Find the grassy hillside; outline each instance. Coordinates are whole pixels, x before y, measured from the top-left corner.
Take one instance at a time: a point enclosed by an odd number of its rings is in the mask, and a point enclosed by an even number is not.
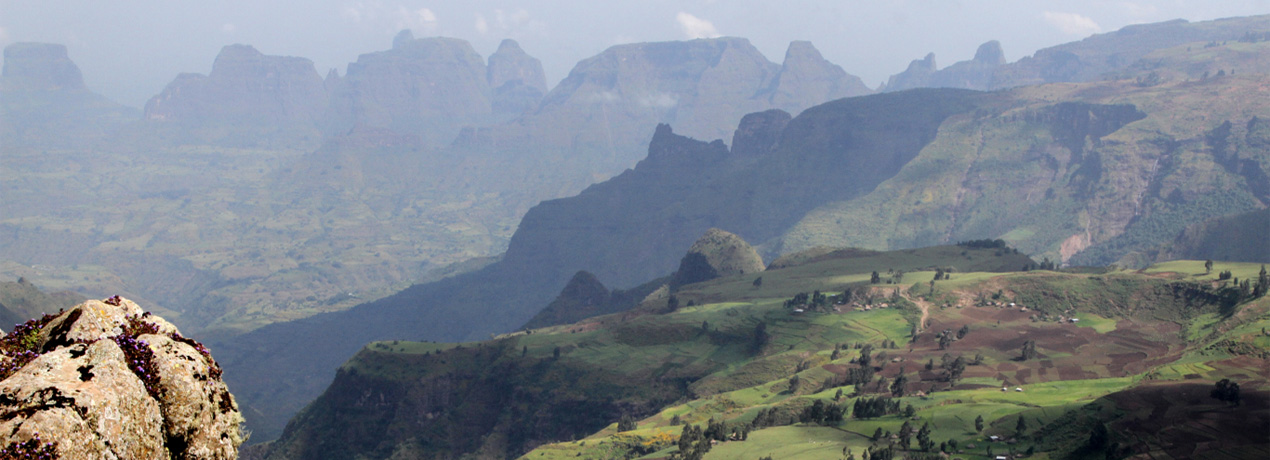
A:
[[[678,450],[685,425],[719,425],[726,439],[734,428],[743,440],[717,443],[704,458],[826,458],[900,442],[870,439],[876,429],[897,434],[907,420],[915,431],[929,423],[930,439],[965,459],[1034,448],[1036,458],[1084,457],[1105,452],[1222,452],[1235,456],[1266,450],[1267,409],[1254,403],[1270,396],[1264,370],[1270,356],[1270,302],[1249,299],[1215,278],[1217,269],[1255,278],[1259,265],[1220,262],[1206,275],[1201,261],[1177,262],[1143,271],[1061,272],[994,272],[1020,261],[996,250],[943,247],[818,261],[765,272],[757,286],[751,273],[684,287],[682,296],[693,303],[668,313],[663,301],[628,312],[497,337],[485,342],[450,344],[392,341],[371,343],[344,365],[326,393],[297,416],[271,451],[271,458],[368,458],[453,456],[462,453],[493,457],[524,454],[524,458],[666,458]],[[912,417],[847,410],[843,419],[824,418],[828,408],[850,408],[865,398],[897,396],[901,412],[912,405]],[[1230,378],[1240,384],[1246,403],[1235,407],[1206,396],[1219,378]],[[852,296],[803,305],[801,314],[786,302],[800,292],[840,293],[849,289]],[[872,270],[884,275],[906,271],[897,284],[869,283]],[[1088,438],[1093,424],[1104,424],[1109,435],[1091,446]],[[930,283],[935,271],[955,266],[950,279]],[[1188,405],[1160,407],[1177,395],[1185,395]],[[1166,418],[1143,423],[1135,414],[1158,413]],[[1019,359],[1026,342],[1035,343],[1035,356]],[[849,380],[867,368],[873,374],[858,383]],[[1206,429],[1215,423],[1235,431],[1223,434]],[[1158,435],[1163,430],[1188,435],[1176,439]],[[1019,416],[1026,420],[1022,434],[1015,433]],[[617,432],[618,420],[635,424]],[[983,430],[974,428],[977,416],[983,416]]]
[[[1030,255],[1079,264],[1102,265],[1116,262],[1139,267],[1151,261],[1142,255],[1196,221],[1248,212],[1268,205],[1270,159],[1264,120],[1270,117],[1270,105],[1265,105],[1266,76],[1239,76],[1144,86],[1130,80],[1081,85],[1049,85],[1012,90],[1007,104],[948,119],[932,142],[896,174],[862,197],[823,203],[765,246],[782,253],[815,247],[849,245],[878,250],[927,245],[977,238],[1002,238]]]

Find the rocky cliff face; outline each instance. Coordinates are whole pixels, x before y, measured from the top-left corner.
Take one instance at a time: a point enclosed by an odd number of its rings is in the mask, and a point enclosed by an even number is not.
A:
[[[496,52],[489,57],[487,68],[487,82],[493,93],[492,103],[494,112],[517,115],[535,108],[547,91],[547,87],[541,62],[524,52],[516,41],[507,38],[500,45]]]
[[[806,108],[819,103],[845,97],[852,97],[873,93],[859,77],[847,73],[840,67],[826,60],[809,41],[794,41],[789,45],[783,63],[768,97],[771,102],[772,107],[796,114]]]
[[[136,116],[135,110],[124,107],[88,90],[84,84],[81,72],[69,58],[65,46],[58,44],[36,43],[15,43],[5,47],[3,69],[0,73],[0,144],[10,149],[7,153],[16,154],[23,148],[82,148],[112,132]]]
[[[331,94],[331,112],[327,127],[330,132],[345,132],[354,125],[366,125],[419,135],[430,145],[445,145],[450,143],[462,126],[484,124],[492,113],[491,95],[485,62],[465,40],[440,37],[417,39],[404,32],[394,40],[393,49],[361,55],[356,62],[349,65],[346,73]]]
[[[238,44],[224,47],[216,58],[209,75],[181,74],[159,94],[148,100],[145,109],[145,118],[149,121],[180,124],[189,130],[202,131],[201,140],[219,143],[228,140],[215,138],[215,128],[232,127],[234,132],[223,136],[230,137],[251,137],[268,136],[275,131],[298,131],[292,135],[315,136],[318,121],[326,109],[327,101],[323,80],[310,60],[303,58],[265,55],[250,46]]]
[[[988,90],[994,88],[994,75],[998,68],[1006,64],[1005,58],[999,42],[994,40],[981,44],[972,60],[958,62],[943,69],[937,69],[934,54],[928,54],[924,59],[913,61],[905,72],[892,76],[885,87],[885,91],[896,91],[921,87],[974,89],[975,90]]]
[[[0,445],[7,445],[6,452],[38,458],[198,459],[235,459],[242,436],[240,425],[242,419],[234,399],[220,379],[221,369],[203,345],[182,336],[172,324],[145,312],[133,302],[116,297],[102,301],[88,301],[57,315],[48,315],[18,326],[0,340],[0,409],[5,414],[0,419]]]
[[[0,77],[4,83],[0,88],[7,90],[40,90],[44,91],[61,90],[83,90],[84,86],[80,69],[69,59],[65,45],[41,43],[16,43],[5,48],[4,53],[4,67]]]

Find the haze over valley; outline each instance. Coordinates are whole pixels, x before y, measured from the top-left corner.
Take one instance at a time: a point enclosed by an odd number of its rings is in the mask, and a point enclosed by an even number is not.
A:
[[[168,429],[157,458],[185,455],[178,438],[201,439],[200,458],[243,458],[821,458],[950,454],[1052,458],[1219,455],[1252,459],[1270,450],[1256,430],[1269,429],[1270,276],[1270,24],[1258,2],[1215,5],[1237,17],[1158,17],[1195,8],[1102,3],[1079,12],[1050,11],[1032,4],[859,8],[899,27],[858,42],[820,33],[830,18],[860,24],[840,7],[808,3],[801,37],[792,18],[772,17],[770,30],[725,2],[702,2],[698,9],[652,2],[632,23],[661,10],[662,29],[608,31],[663,39],[590,39],[631,5],[617,4],[586,26],[565,32],[554,17],[499,5],[491,10],[359,2],[338,7],[357,55],[330,69],[349,44],[308,56],[275,55],[271,49],[302,49],[299,36],[256,44],[258,17],[223,23],[217,48],[189,45],[207,53],[140,99],[137,89],[94,74],[137,75],[103,63],[98,46],[12,22],[47,17],[18,4],[0,4],[0,315],[22,325],[0,349],[16,367],[81,346],[59,335],[89,309],[119,307],[112,338],[122,346],[150,332],[186,342],[221,385],[215,433]],[[1009,13],[1022,17],[974,31],[921,27],[940,11],[975,25]],[[1013,32],[1022,24],[1045,25],[1046,44]],[[986,416],[988,427],[950,416],[943,407]],[[951,43],[959,45],[954,63],[927,53]],[[789,446],[802,436],[824,444],[805,453]],[[153,330],[128,315],[160,313]],[[994,393],[1018,386],[1040,399]],[[927,441],[908,442],[924,423]],[[232,427],[240,412],[248,438]],[[313,23],[333,20],[316,8]]]

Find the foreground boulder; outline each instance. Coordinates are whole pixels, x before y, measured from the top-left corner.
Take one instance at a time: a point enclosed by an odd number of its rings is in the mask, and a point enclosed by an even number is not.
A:
[[[0,455],[10,454],[17,458],[79,458],[128,459],[235,459],[242,440],[240,425],[243,420],[233,398],[220,378],[221,369],[202,344],[182,336],[172,324],[143,311],[134,302],[116,297],[102,301],[90,300],[58,314],[28,321],[0,339],[0,450]]]

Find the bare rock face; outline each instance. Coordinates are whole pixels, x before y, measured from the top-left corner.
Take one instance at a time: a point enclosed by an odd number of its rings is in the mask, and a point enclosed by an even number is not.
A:
[[[772,150],[778,142],[780,134],[788,124],[792,117],[789,113],[778,109],[773,109],[762,112],[752,113],[742,118],[733,136],[732,147],[732,154],[740,156],[755,156],[765,154]]]
[[[11,452],[45,458],[155,459],[237,459],[239,445],[243,441],[240,425],[243,420],[232,397],[220,378],[221,368],[202,345],[181,335],[172,324],[142,311],[134,302],[116,297],[102,301],[90,300],[58,315],[50,315],[21,324],[0,340],[0,446]]]
[[[317,124],[327,107],[325,83],[310,60],[304,58],[265,55],[248,45],[235,44],[224,47],[218,55],[209,74],[181,74],[160,93],[149,100],[145,108],[145,118],[153,122],[177,123],[195,131],[205,127],[231,127],[232,138],[277,136],[279,132],[285,132],[287,138],[316,135]],[[202,134],[202,139],[214,135]],[[207,129],[214,134],[218,129]]]
[[[7,89],[48,90],[70,89],[75,90],[84,89],[82,74],[76,65],[69,59],[66,47],[60,44],[36,43],[16,43],[4,48],[4,65],[0,80]]]
[[[484,124],[492,114],[491,91],[487,81],[487,71],[485,63],[468,42],[459,39],[438,37],[417,39],[407,32],[396,36],[391,50],[365,54],[349,65],[344,76],[331,92],[331,109],[327,132],[345,132],[357,125],[391,129],[399,133],[417,134],[432,145],[448,145],[463,126]]]
[[[859,77],[847,73],[840,67],[824,59],[820,52],[808,41],[793,41],[789,46],[783,63],[770,97],[772,106],[793,113],[797,113],[806,108],[831,100],[868,94],[872,92]]]
[[[489,86],[494,91],[492,101],[494,112],[518,114],[535,108],[547,91],[544,71],[540,61],[524,52],[515,40],[506,39],[501,42],[497,51],[488,58],[487,79]]]

